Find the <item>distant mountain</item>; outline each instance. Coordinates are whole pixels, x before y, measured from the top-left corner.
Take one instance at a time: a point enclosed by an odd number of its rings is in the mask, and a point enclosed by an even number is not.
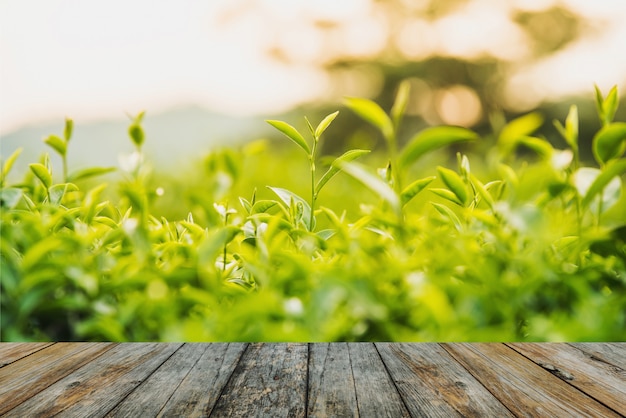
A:
[[[271,132],[271,127],[264,122],[265,117],[235,117],[216,114],[197,106],[176,108],[159,114],[146,113],[143,124],[146,135],[144,150],[147,156],[157,165],[166,168],[183,163],[190,158],[196,159],[205,154],[212,148],[221,144],[231,145],[259,138]],[[118,166],[118,154],[132,152],[133,148],[127,133],[129,119],[104,121],[84,124],[76,120],[68,154],[71,169],[83,168],[87,166]],[[29,126],[0,137],[0,153],[3,159],[7,158],[14,150],[20,147],[25,149],[15,165],[16,172],[23,172],[29,163],[37,161],[44,152],[50,153],[53,166],[60,170],[60,161],[51,149],[42,142],[42,138],[50,134],[62,135],[65,121],[61,120],[57,123]]]

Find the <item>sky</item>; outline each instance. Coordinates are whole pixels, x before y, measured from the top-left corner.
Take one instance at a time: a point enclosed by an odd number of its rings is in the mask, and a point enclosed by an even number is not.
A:
[[[246,0],[181,1],[149,0],[110,0],[106,1],[56,0],[34,1],[0,0],[0,137],[28,124],[61,120],[67,115],[80,122],[125,117],[143,110],[155,113],[177,106],[195,104],[220,113],[234,115],[275,114],[299,104],[327,96],[329,89],[327,76],[313,61],[320,53],[320,43],[299,22],[305,17],[341,22],[345,28],[338,46],[339,53],[365,54],[375,53],[384,47],[378,35],[384,31],[371,0],[320,0],[316,1]],[[591,91],[593,82],[606,89],[615,84],[626,85],[626,57],[624,46],[626,38],[626,2],[619,0],[590,1],[586,0],[478,0],[434,26],[406,28],[414,31],[427,30],[436,41],[429,48],[453,55],[469,55],[478,46],[495,54],[521,54],[515,32],[499,26],[509,7],[540,8],[562,3],[585,15],[602,21],[602,30],[560,53],[528,67],[520,65],[506,88],[512,99],[529,106],[541,99]],[[294,63],[282,63],[267,56],[267,45],[273,42],[289,47],[299,59]],[[485,30],[476,31],[476,19],[485,19]],[[404,42],[404,48],[411,54],[412,44]]]

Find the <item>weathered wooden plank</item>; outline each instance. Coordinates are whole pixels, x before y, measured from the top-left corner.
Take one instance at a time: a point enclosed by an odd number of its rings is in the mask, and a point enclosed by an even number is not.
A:
[[[141,416],[152,417],[157,415],[182,381],[190,371],[208,347],[206,344],[185,344],[170,357],[153,373],[130,393],[124,400],[108,413],[106,417],[137,417]]]
[[[355,387],[350,359],[350,354],[347,343],[318,343],[309,345],[308,374],[308,409],[307,413],[309,417],[343,417],[358,416],[357,401]]]
[[[212,412],[211,416],[222,417],[243,416],[248,417],[260,416],[283,417],[305,417],[306,409],[307,361],[307,344],[260,344],[256,343],[248,346]]]
[[[0,369],[0,414],[4,414],[48,387],[112,348],[116,344],[110,343],[58,343],[33,353]]]
[[[349,343],[350,357],[356,389],[359,414],[366,417],[406,417],[410,416],[384,365],[380,355],[373,343]]]
[[[438,343],[425,343],[413,344],[409,343],[397,344],[386,343],[377,345],[383,359],[397,387],[412,415],[417,416],[449,417],[458,416],[492,416],[505,417],[512,416],[505,406],[466,370],[449,355]]]
[[[503,344],[465,343],[447,343],[442,346],[514,414],[518,416],[564,416],[617,417],[617,414],[576,389]]]
[[[206,345],[206,349],[194,366],[180,384],[159,413],[158,417],[208,417],[215,405],[223,389],[231,376],[247,345],[242,343],[214,343]]]
[[[626,371],[614,365],[592,359],[582,351],[567,344],[560,344],[514,343],[509,346],[535,363],[575,387],[619,413],[626,415]]]
[[[42,343],[4,343],[0,344],[0,368],[5,366],[31,354],[44,348],[49,346],[54,343],[48,342]]]
[[[626,343],[571,343],[569,344],[579,349],[588,355],[589,355],[592,360],[601,361],[611,364],[620,368],[626,371]]]
[[[176,343],[123,343],[115,346],[91,362],[86,366],[75,371],[13,409],[10,414],[19,417],[42,416],[52,416],[60,413],[64,416],[73,417],[101,417],[111,410],[179,348],[182,344]]]

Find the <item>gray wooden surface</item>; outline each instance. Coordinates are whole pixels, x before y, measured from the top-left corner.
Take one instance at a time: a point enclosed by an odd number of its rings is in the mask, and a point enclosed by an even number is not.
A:
[[[2,343],[0,347],[0,416],[14,417],[49,416],[72,417],[228,417],[232,416],[295,417],[353,417],[556,416],[578,416],[601,417],[626,416],[626,343],[506,343],[252,343]]]

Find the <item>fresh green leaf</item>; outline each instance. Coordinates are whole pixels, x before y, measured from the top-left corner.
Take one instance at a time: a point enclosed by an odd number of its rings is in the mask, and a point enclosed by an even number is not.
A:
[[[359,164],[354,162],[339,162],[338,164],[341,169],[353,177],[389,204],[396,214],[396,215],[401,216],[401,203],[399,197],[390,186],[376,175],[369,172],[366,168]]]
[[[62,184],[57,184],[50,187],[50,199],[51,203],[57,205],[61,204],[62,200],[66,193],[79,190],[75,184],[71,183],[66,183]]]
[[[62,156],[65,156],[67,151],[67,146],[66,141],[55,135],[49,135],[48,137],[44,138],[44,142],[51,147],[56,151]]]
[[[611,161],[600,171],[596,169],[585,168],[578,170],[595,170],[594,172],[593,179],[588,187],[578,188],[579,192],[583,195],[582,205],[585,207],[591,203],[597,195],[601,193],[613,179],[625,173],[626,173],[626,160],[622,159],[620,160],[615,160]],[[589,181],[584,182],[589,184]]]
[[[451,222],[457,231],[462,232],[463,228],[460,220],[456,214],[448,207],[442,204],[431,202],[434,208],[450,222]]]
[[[309,131],[313,137],[317,140],[317,138],[315,134],[315,130],[312,125],[308,118],[305,116],[304,118],[307,124]]]
[[[546,140],[541,138],[529,136],[523,136],[518,139],[518,143],[536,152],[541,158],[547,159],[551,157],[554,152],[554,149],[550,143]]]
[[[251,213],[252,207],[251,203],[246,199],[242,197],[239,197],[239,200],[241,204],[245,211],[249,214]]]
[[[266,212],[271,208],[278,204],[279,203],[273,200],[259,200],[252,206],[251,210],[251,214],[262,213]]]
[[[72,119],[68,118],[65,119],[64,134],[64,138],[66,145],[70,140],[72,136],[74,124]]]
[[[43,164],[37,163],[33,163],[29,165],[31,170],[35,175],[39,179],[46,189],[50,188],[52,184],[52,178],[51,174],[48,170]]]
[[[289,209],[297,212],[299,204],[301,204],[302,217],[308,229],[312,232],[314,225],[310,225],[310,221],[311,209],[309,205],[306,200],[294,193],[286,189],[276,187],[272,187],[268,186],[268,188],[274,192],[283,202]]]
[[[612,87],[607,96],[604,100],[603,104],[604,120],[604,125],[607,125],[611,123],[617,110],[619,104],[617,90],[617,86]]]
[[[311,154],[311,150],[308,144],[300,133],[292,126],[285,122],[277,120],[266,120],[266,122],[281,132],[295,143],[305,151],[309,155]]]
[[[468,198],[467,188],[465,184],[461,178],[455,171],[439,166],[438,165],[437,170],[441,178],[450,191],[452,191],[458,199],[463,205],[467,202]]]
[[[493,210],[494,203],[495,203],[493,198],[488,189],[477,177],[470,173],[470,178],[471,182],[475,189],[481,197],[487,204],[489,208]],[[489,187],[492,187],[500,183],[499,181],[497,182],[491,182]]]
[[[413,182],[404,189],[401,194],[401,201],[403,207],[416,196],[420,192],[429,185],[432,181],[437,178],[434,176],[430,176],[425,178],[419,179]]]
[[[334,120],[339,113],[339,111],[330,114],[325,117],[318,125],[315,130],[314,134],[315,138],[320,138],[321,136],[328,127]]]
[[[616,122],[604,126],[594,137],[592,141],[593,152],[596,159],[600,164],[606,164],[609,160],[620,157],[626,149],[626,123],[622,122]]]
[[[75,171],[71,173],[68,177],[68,182],[73,182],[81,180],[106,174],[114,171],[117,169],[114,167],[90,167],[85,169]]]
[[[357,159],[364,155],[368,154],[371,151],[367,150],[354,149],[356,150],[349,150],[339,157],[338,157],[332,162],[330,167],[320,179],[317,184],[315,188],[315,195],[319,194],[319,193],[325,184],[340,171],[340,163],[352,161]]]
[[[595,90],[596,106],[598,115],[602,125],[603,126],[609,125],[612,122],[619,103],[618,101],[617,86],[612,87],[605,99],[597,85],[594,86]]]
[[[359,98],[346,98],[345,100],[346,106],[363,119],[380,130],[387,141],[394,137],[394,130],[392,121],[380,106],[371,100]]]
[[[440,188],[430,188],[429,191],[443,198],[460,206],[463,206],[464,204],[457,196],[457,195],[448,189]]]
[[[565,124],[566,140],[568,144],[573,150],[577,150],[578,148],[579,122],[577,106],[573,104],[570,108]]]
[[[479,137],[475,132],[465,128],[448,126],[426,128],[411,138],[401,153],[400,158],[400,165],[406,167],[413,163],[419,158],[428,152],[445,146],[457,143],[475,140]]]
[[[18,204],[21,199],[23,195],[23,190],[18,188],[13,188],[4,188],[0,189],[0,207],[3,208],[9,208],[9,209],[13,208]]]
[[[336,231],[332,229],[325,229],[325,230],[318,231],[316,235],[321,239],[325,241],[329,239],[336,234]]]
[[[409,98],[410,94],[410,80],[403,80],[400,84],[396,95],[394,103],[390,112],[394,127],[397,130],[400,124],[405,113]]]
[[[129,126],[128,131],[130,137],[132,141],[135,145],[137,148],[141,147],[143,143],[145,138],[145,134],[143,129],[142,126],[138,123],[134,123]]]
[[[2,166],[2,177],[0,180],[0,184],[4,184],[4,182],[15,162],[23,150],[23,148],[18,148],[8,157]]]
[[[529,136],[542,126],[544,119],[542,115],[536,112],[532,112],[515,119],[506,124],[498,136],[498,144],[505,154],[512,152],[515,148],[520,138]]]

